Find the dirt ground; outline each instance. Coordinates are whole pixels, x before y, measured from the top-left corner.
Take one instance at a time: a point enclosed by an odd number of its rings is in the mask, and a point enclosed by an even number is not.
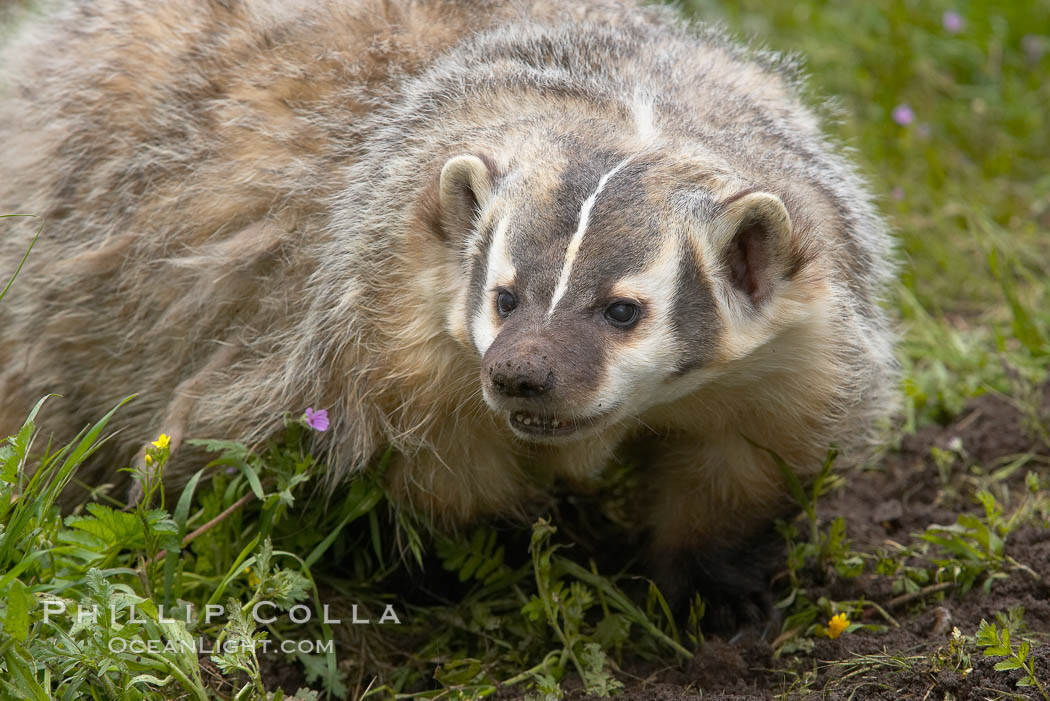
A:
[[[995,614],[1023,605],[1026,630],[1043,638],[1032,650],[1036,673],[1044,685],[1050,685],[1050,531],[1030,526],[1009,534],[1005,552],[1036,572],[1040,579],[1019,570],[993,584],[988,594],[977,588],[963,595],[949,591],[895,604],[888,577],[867,574],[855,580],[837,582],[822,593],[835,600],[865,599],[882,604],[901,626],[879,633],[860,631],[818,641],[812,655],[774,659],[771,645],[755,640],[732,642],[710,638],[685,671],[677,669],[650,671],[628,681],[624,698],[633,701],[667,701],[698,698],[731,701],[770,700],[788,691],[791,698],[859,699],[875,701],[904,699],[957,700],[1037,697],[1036,690],[1014,687],[1021,673],[994,671],[995,659],[973,652],[968,660],[973,669],[964,675],[953,662],[942,665],[935,664],[938,653],[946,657],[953,627],[973,637],[982,618],[993,622]],[[989,394],[972,400],[956,420],[948,426],[930,426],[904,438],[899,449],[887,453],[878,470],[851,475],[845,488],[825,498],[819,510],[823,520],[844,515],[855,549],[872,552],[889,540],[905,542],[910,534],[923,531],[929,524],[951,524],[963,510],[978,511],[964,477],[968,465],[999,466],[1018,454],[1032,453],[1037,457],[1006,480],[1012,491],[1023,489],[1024,475],[1031,469],[1050,474],[1047,464],[1050,448],[1027,433],[1022,415],[1008,400]],[[957,464],[945,490],[929,448],[959,449],[958,439],[967,458]],[[884,622],[872,610],[872,622]]]

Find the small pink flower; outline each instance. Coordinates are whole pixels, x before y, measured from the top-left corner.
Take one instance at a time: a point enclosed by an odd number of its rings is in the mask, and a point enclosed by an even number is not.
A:
[[[894,201],[902,201],[905,197],[905,193],[904,189],[899,186],[895,186],[891,192],[891,196]]]
[[[943,13],[942,18],[942,26],[949,34],[958,34],[964,27],[964,21],[961,15],[952,9]]]
[[[893,110],[891,115],[894,122],[901,126],[908,126],[914,121],[915,115],[911,107],[907,103],[903,103],[896,106]]]
[[[305,423],[311,428],[320,432],[326,431],[330,425],[327,410],[321,409],[316,411],[311,407],[306,409],[305,414]]]
[[[1032,34],[1027,34],[1022,39],[1022,48],[1028,61],[1032,64],[1038,63],[1042,58],[1045,52],[1047,44],[1045,38]]]

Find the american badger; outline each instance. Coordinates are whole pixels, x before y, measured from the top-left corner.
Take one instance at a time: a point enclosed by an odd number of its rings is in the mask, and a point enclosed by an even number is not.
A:
[[[0,60],[0,211],[38,215],[1,221],[0,270],[6,280],[39,227],[43,233],[0,311],[0,431],[13,431],[41,395],[59,393],[44,412],[60,437],[101,415],[129,392],[140,396],[115,419],[124,429],[95,464],[94,480],[112,480],[159,431],[172,436],[174,478],[190,474],[202,464],[183,437],[225,437],[255,442],[281,429],[285,412],[326,407],[332,427],[316,438],[334,479],[344,478],[390,444],[389,490],[404,505],[447,525],[513,512],[552,479],[583,483],[629,441],[641,440],[642,504],[654,570],[670,597],[680,603],[698,587],[732,619],[752,615],[765,587],[756,541],[789,500],[771,450],[806,475],[817,468],[830,443],[857,450],[892,403],[892,338],[878,299],[891,272],[891,243],[861,176],[822,132],[819,116],[800,99],[800,74],[788,59],[737,44],[716,30],[684,24],[671,10],[611,0],[169,0],[98,0],[78,3],[22,24]]]

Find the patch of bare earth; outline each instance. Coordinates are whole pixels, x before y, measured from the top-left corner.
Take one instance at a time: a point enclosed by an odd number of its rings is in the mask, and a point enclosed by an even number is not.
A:
[[[1006,553],[1033,571],[1013,570],[985,593],[980,586],[966,593],[946,588],[908,599],[892,591],[892,577],[866,574],[854,580],[833,580],[808,592],[812,599],[822,595],[836,601],[864,599],[881,604],[899,625],[880,633],[860,631],[817,641],[812,653],[774,658],[772,647],[762,642],[709,639],[687,667],[650,671],[627,669],[625,698],[634,701],[673,701],[698,698],[728,701],[763,701],[775,698],[861,699],[875,701],[1019,698],[1036,698],[1036,690],[1014,687],[1022,673],[993,670],[996,659],[971,650],[967,665],[951,654],[949,643],[953,628],[973,637],[982,619],[993,621],[996,613],[1023,606],[1026,632],[1040,638],[1031,653],[1038,679],[1050,689],[1050,530],[1028,525],[1007,535]],[[982,476],[1026,453],[1033,457],[1002,482],[997,497],[1016,500],[1023,491],[1025,474],[1030,470],[1050,479],[1050,448],[1027,430],[1025,416],[1009,400],[991,394],[972,400],[954,422],[946,426],[930,426],[903,438],[900,448],[888,453],[877,469],[850,475],[845,488],[825,497],[818,511],[823,522],[843,515],[854,549],[869,552],[893,549],[893,543],[908,543],[931,524],[950,525],[963,511],[981,512],[971,497]],[[939,472],[930,448],[956,453],[957,459],[950,472]],[[885,624],[885,619],[872,608],[866,622]],[[1017,501],[1005,503],[1008,514]]]

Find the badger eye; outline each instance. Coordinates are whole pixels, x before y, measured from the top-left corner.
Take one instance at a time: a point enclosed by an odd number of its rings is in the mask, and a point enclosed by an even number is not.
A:
[[[505,318],[517,307],[518,301],[514,294],[509,291],[504,289],[499,291],[496,298],[496,306],[498,314],[501,318]]]
[[[622,328],[628,328],[634,325],[637,321],[640,315],[640,309],[636,304],[624,301],[615,301],[607,306],[604,313],[605,319],[613,325]]]

